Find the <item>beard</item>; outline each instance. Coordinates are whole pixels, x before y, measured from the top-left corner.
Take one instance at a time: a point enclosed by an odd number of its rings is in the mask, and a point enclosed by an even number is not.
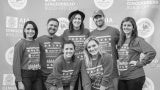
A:
[[[100,24],[98,23],[96,23],[96,26],[100,28],[104,26],[104,22],[100,22]]]
[[[50,35],[54,35],[57,31],[58,30],[54,29],[49,28],[48,32]]]

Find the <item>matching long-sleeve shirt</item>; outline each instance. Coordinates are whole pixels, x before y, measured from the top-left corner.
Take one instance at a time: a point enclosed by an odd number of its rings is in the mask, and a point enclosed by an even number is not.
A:
[[[75,54],[77,57],[78,58],[81,60],[83,60],[84,56],[83,56],[84,42],[89,36],[90,33],[88,29],[84,29],[84,31],[82,34],[80,30],[75,30],[71,33],[69,29],[68,29],[66,30],[65,30],[62,36],[64,40],[71,40],[75,43],[76,47],[76,51]]]
[[[55,60],[59,55],[62,51],[61,49],[62,47],[63,40],[62,38],[55,35],[56,36],[51,37],[47,35],[44,35],[40,37],[35,41],[38,41],[40,45],[40,53],[41,51],[40,63],[42,67],[41,69],[43,73],[42,74],[42,75],[47,76],[51,73],[52,73],[53,63]]]
[[[22,39],[15,45],[14,50],[13,66],[13,72],[15,76],[15,81],[22,81],[21,72],[21,70],[36,70],[40,69],[40,54],[39,43],[35,41],[30,41],[23,39]]]
[[[55,60],[53,68],[53,72],[49,75],[47,80],[46,83],[47,87],[50,88],[50,87],[55,85],[56,86],[58,87],[56,88],[63,87],[64,87],[64,88],[69,86],[73,86],[73,88],[77,79],[80,68],[81,63],[82,62],[75,57],[75,59],[69,63],[66,62],[63,55],[61,55]]]
[[[146,42],[143,38],[139,37],[137,37],[132,44],[133,45],[128,46],[128,43],[130,42],[125,42],[122,47],[118,50],[119,55],[119,59],[120,63],[119,62],[118,67],[120,70],[120,79],[126,79],[124,80],[130,79],[134,79],[145,75],[143,68],[144,65],[145,67],[145,65],[150,63],[154,58],[156,54],[156,52],[152,46]],[[130,62],[132,61],[136,61],[137,62],[136,66],[130,66],[129,63]],[[141,53],[145,54],[145,57],[140,60],[140,55]]]
[[[92,67],[87,67],[85,63],[85,60],[82,61],[81,71],[82,77],[82,83],[84,90],[99,90],[101,85],[106,87],[107,88],[111,87],[113,86],[112,77],[111,77],[113,69],[113,61],[111,56],[112,55],[108,54],[105,53],[101,55],[96,59],[98,60],[92,60]]]
[[[108,26],[103,30],[96,30],[98,29],[93,30],[90,34],[90,36],[93,36],[97,38],[100,43],[100,49],[102,53],[107,53],[105,52],[112,54],[113,62],[114,63],[113,66],[113,72],[112,76],[114,77],[118,77],[117,62],[118,54],[116,46],[117,46],[119,38],[119,30],[113,27],[109,26]]]

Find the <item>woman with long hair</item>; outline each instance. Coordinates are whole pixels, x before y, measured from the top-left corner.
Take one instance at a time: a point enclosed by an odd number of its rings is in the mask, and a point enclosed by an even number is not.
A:
[[[41,87],[42,86],[41,84],[40,67],[41,69],[40,62],[40,55],[39,44],[35,40],[37,37],[38,33],[38,29],[36,24],[32,21],[28,21],[24,24],[23,33],[24,39],[22,39],[18,42],[16,44],[14,48],[13,68],[13,72],[15,76],[15,80],[16,84],[18,90],[42,90]]]
[[[75,58],[75,45],[73,41],[69,40],[66,41],[65,40],[62,46],[62,48],[63,54],[58,57],[53,64],[54,64],[53,67],[53,71],[48,77],[46,81],[46,84],[47,90],[74,90],[74,88],[76,81],[78,77],[78,75],[80,68],[80,62],[77,58],[76,56]]]
[[[85,42],[85,46],[84,55],[85,57],[83,61],[82,62],[82,67],[81,65],[82,70],[81,71],[82,77],[82,81],[83,89],[86,90],[113,90],[113,81],[111,76],[113,68],[113,61],[111,55],[107,53],[103,53],[103,55],[100,51],[99,43],[97,39],[92,37],[89,37]]]
[[[134,18],[130,17],[125,17],[121,23],[120,30],[120,37],[118,45],[118,50],[119,58],[117,62],[118,64],[118,68],[120,76],[119,80],[118,89],[121,90],[142,90],[143,85],[145,81],[145,74],[143,68],[145,65],[150,63],[154,58],[156,54],[156,53],[152,46],[147,43],[143,38],[138,36],[137,26],[135,21]],[[146,56],[140,60],[140,56],[142,53]]]

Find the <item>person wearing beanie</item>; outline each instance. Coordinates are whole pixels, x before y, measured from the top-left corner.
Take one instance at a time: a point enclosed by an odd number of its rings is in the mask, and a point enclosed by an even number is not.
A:
[[[45,35],[38,37],[36,41],[38,41],[40,45],[41,59],[40,57],[41,61],[40,63],[42,67],[41,70],[42,78],[43,90],[47,90],[46,86],[45,85],[46,80],[49,74],[51,74],[53,70],[52,71],[53,67],[53,64],[55,60],[59,55],[61,53],[61,49],[63,41],[64,40],[60,37],[55,35],[56,31],[57,32],[59,24],[59,21],[55,18],[52,18],[48,19],[47,25],[48,35]]]
[[[108,53],[112,55],[113,61],[113,70],[112,74],[114,85],[114,90],[117,90],[118,84],[118,77],[117,62],[118,55],[117,51],[117,47],[116,49],[118,43],[119,37],[119,30],[117,28],[110,26],[106,25],[105,20],[105,15],[102,10],[96,10],[95,12],[94,10],[93,16],[93,20],[94,22],[97,27],[97,28],[90,33],[90,36],[94,36],[95,37],[99,40],[101,49],[102,54],[103,53]]]
[[[76,57],[80,60],[83,60],[83,53],[82,53],[84,48],[83,44],[86,39],[86,37],[87,39],[90,33],[88,29],[84,28],[84,24],[83,22],[85,18],[85,14],[81,11],[80,10],[76,10],[72,12],[71,12],[68,17],[69,21],[69,29],[65,30],[63,34],[62,33],[62,38],[65,40],[63,41],[67,40],[71,40],[75,43],[76,47],[75,52]],[[79,90],[77,89],[81,90],[82,89],[81,82],[81,74],[79,74],[78,81],[77,81],[75,86],[75,90]]]

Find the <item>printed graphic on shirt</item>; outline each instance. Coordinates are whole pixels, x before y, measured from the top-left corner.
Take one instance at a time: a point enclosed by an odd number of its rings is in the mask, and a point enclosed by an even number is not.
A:
[[[92,87],[98,89],[100,88],[101,80],[102,82],[103,69],[102,65],[99,65],[99,66],[91,68],[88,68],[86,69],[88,74],[89,74],[89,75],[91,79]]]
[[[117,64],[118,64],[118,67],[119,71],[124,71],[128,69],[128,53],[129,55],[128,48],[129,50],[128,44],[124,44],[121,48],[122,49],[118,50],[119,58],[119,60]]]
[[[111,46],[111,35],[106,35],[108,36],[100,36],[96,37],[100,43],[100,49],[102,53],[106,53],[107,52],[111,54],[112,49]]]
[[[28,62],[28,69],[31,70],[35,70],[40,69],[40,64],[39,66],[40,58],[40,52],[39,47],[27,47],[26,50],[28,54],[29,61]]]
[[[62,70],[62,80],[70,80],[71,79],[71,75],[72,75],[74,70]]]
[[[68,39],[73,41],[75,43],[76,47],[75,51],[76,50],[75,56],[76,54],[77,58],[80,58],[78,59],[83,60],[84,56],[83,54],[84,44],[85,39],[86,41],[85,35],[83,36],[68,36]]]
[[[61,52],[61,48],[62,46],[61,42],[44,42],[45,51],[46,55],[47,62],[46,65],[47,63],[47,68],[50,69],[54,68],[53,67],[53,63],[57,57]]]

